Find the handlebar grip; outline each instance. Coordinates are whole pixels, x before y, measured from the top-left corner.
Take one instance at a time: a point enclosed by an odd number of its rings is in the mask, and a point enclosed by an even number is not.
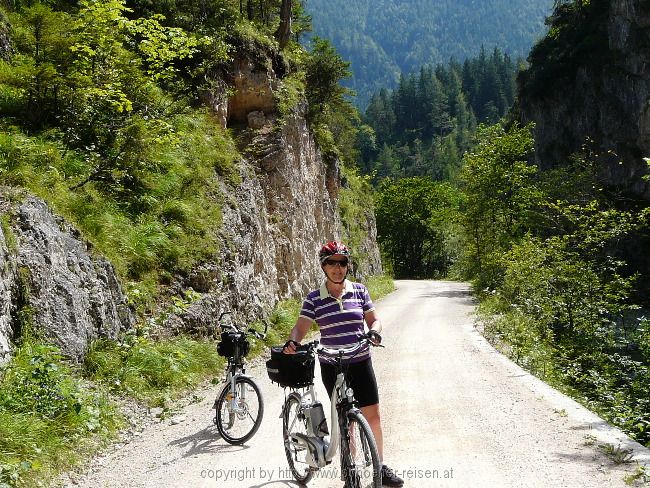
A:
[[[254,336],[255,337],[262,340],[266,337],[266,333],[262,333],[258,331],[254,330],[249,330],[247,333]]]

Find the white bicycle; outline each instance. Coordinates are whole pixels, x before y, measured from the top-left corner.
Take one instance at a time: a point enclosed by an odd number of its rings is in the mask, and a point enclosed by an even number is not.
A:
[[[316,471],[331,463],[338,450],[340,455],[341,477],[347,488],[382,487],[381,464],[374,436],[367,421],[356,406],[353,389],[348,387],[346,377],[348,361],[343,360],[344,356],[357,354],[365,344],[373,344],[365,334],[358,343],[350,347],[333,349],[324,347],[315,341],[299,346],[296,354],[282,354],[282,347],[272,347],[272,358],[267,363],[267,371],[271,380],[292,389],[285,400],[282,411],[284,447],[288,464],[295,479],[302,484],[308,483]],[[322,405],[317,399],[314,389],[314,375],[315,355],[323,355],[333,360],[337,376],[331,400],[332,431],[329,440],[327,424]]]
[[[250,349],[249,337],[260,339],[265,338],[267,327],[263,334],[253,330],[240,330],[231,324],[228,330],[224,330],[221,334],[221,341],[218,346],[218,354],[228,359],[225,374],[224,385],[212,406],[216,413],[213,420],[221,436],[226,442],[235,445],[242,444],[250,439],[259,429],[264,414],[264,405],[261,391],[252,377],[246,374],[244,359]],[[219,324],[225,314],[230,312],[223,312],[218,320]]]

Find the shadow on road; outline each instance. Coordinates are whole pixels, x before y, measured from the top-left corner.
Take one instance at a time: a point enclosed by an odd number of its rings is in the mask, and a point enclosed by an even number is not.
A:
[[[223,441],[215,426],[209,426],[195,433],[179,439],[174,440],[169,443],[170,446],[178,446],[188,448],[184,453],[182,457],[189,457],[200,454],[239,451],[247,450],[249,447],[245,445],[232,445]]]
[[[566,462],[567,460],[576,463],[587,465],[594,465],[597,469],[601,469],[607,465],[615,466],[618,465],[611,460],[606,461],[606,457],[603,453],[593,449],[588,449],[583,452],[569,453],[554,453],[558,461],[562,460]]]
[[[418,298],[445,298],[456,299],[460,301],[465,302],[469,304],[474,304],[476,300],[474,298],[471,292],[468,288],[467,290],[445,290],[435,291],[424,293],[417,295]]]
[[[468,290],[446,290],[434,291],[420,294],[419,297],[427,298],[428,297],[458,298],[472,297],[471,290],[467,289]]]

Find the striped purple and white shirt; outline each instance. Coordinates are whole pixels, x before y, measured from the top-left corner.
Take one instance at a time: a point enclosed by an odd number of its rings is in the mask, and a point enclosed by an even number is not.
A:
[[[329,348],[346,347],[357,343],[359,337],[364,334],[364,314],[375,309],[367,289],[363,284],[345,280],[343,294],[339,300],[329,294],[324,282],[319,289],[311,291],[304,300],[301,311],[300,316],[315,321],[320,329],[321,337],[321,344]],[[343,358],[353,363],[360,362],[370,357],[370,347],[366,345],[352,357],[346,354]],[[327,362],[324,358],[320,357],[321,362]]]

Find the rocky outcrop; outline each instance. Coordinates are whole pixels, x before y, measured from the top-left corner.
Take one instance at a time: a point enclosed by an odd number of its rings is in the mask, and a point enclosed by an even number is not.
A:
[[[12,317],[14,314],[15,306],[13,298],[17,287],[16,282],[16,272],[15,263],[10,254],[11,252],[8,245],[9,237],[5,235],[5,224],[0,226],[0,362],[3,362],[9,355],[11,349],[10,344],[13,337]],[[8,206],[0,201],[0,217],[5,219]]]
[[[223,67],[213,74],[211,82],[212,88],[201,92],[200,99],[203,104],[210,108],[223,128],[233,124],[241,125],[247,123],[250,128],[261,129],[265,123],[265,114],[275,114],[277,110],[276,101],[282,78],[287,68],[279,55],[269,51],[261,46],[250,46],[239,50],[229,65]]]
[[[231,121],[247,121],[249,113],[256,111],[264,113],[271,113],[276,111],[276,103],[273,95],[278,89],[279,81],[274,71],[268,69],[263,65],[245,56],[235,58],[233,69],[233,84],[234,90],[228,105],[228,116]]]
[[[173,329],[198,330],[210,327],[222,309],[234,311],[234,320],[240,324],[267,316],[277,302],[282,299],[302,297],[307,291],[319,285],[323,275],[317,260],[318,250],[325,241],[341,238],[341,224],[337,209],[337,198],[330,193],[329,188],[339,188],[338,170],[323,162],[321,155],[309,130],[304,115],[305,107],[301,106],[276,130],[270,124],[260,131],[248,131],[246,142],[247,158],[241,166],[242,183],[234,192],[224,189],[227,194],[222,235],[224,249],[221,262],[202,266],[182,285],[204,293],[202,298],[190,306],[184,315],[171,317],[167,325]],[[369,239],[364,250],[370,252],[360,273],[367,275],[382,272],[376,241],[371,240],[374,227],[374,217],[369,221]]]
[[[28,197],[11,208],[11,231],[13,235],[15,250],[9,250],[7,246],[0,244],[0,265],[4,261],[3,269],[8,269],[9,278],[0,293],[9,298],[8,304],[2,306],[0,324],[9,325],[9,333],[5,337],[11,337],[12,333],[22,333],[21,327],[29,326],[49,340],[60,346],[64,354],[76,359],[82,358],[91,342],[100,337],[116,338],[119,332],[132,326],[134,318],[112,267],[104,258],[93,256],[89,244],[83,241],[78,231],[61,218],[54,215],[42,200],[32,197]],[[11,259],[7,260],[8,253],[12,254]],[[12,268],[18,271],[12,274]],[[6,235],[2,241],[6,243]]]
[[[641,177],[649,172],[643,157],[650,156],[650,48],[650,4],[642,0],[596,0],[580,8],[562,7],[551,20],[555,23],[567,22],[555,33],[556,38],[547,38],[532,51],[531,67],[519,77],[520,90],[519,99],[520,118],[523,123],[535,122],[536,159],[542,168],[565,164],[571,154],[579,151],[589,138],[589,149],[597,154],[605,181],[627,193],[650,200],[650,186]],[[562,29],[570,33],[563,37]]]
[[[242,182],[234,191],[223,185],[224,201],[221,241],[223,249],[219,262],[203,264],[193,271],[188,278],[176,284],[178,294],[189,287],[203,295],[183,313],[169,317],[165,325],[172,330],[203,331],[213,326],[220,311],[229,310],[235,323],[247,323],[267,316],[279,300],[302,297],[307,291],[319,285],[323,276],[317,258],[318,249],[325,241],[342,238],[342,227],[337,207],[341,180],[339,164],[336,160],[324,160],[308,127],[305,103],[299,104],[291,115],[280,118],[276,105],[275,94],[281,87],[282,69],[272,69],[275,65],[284,66],[271,55],[262,58],[258,50],[255,56],[240,52],[226,72],[220,73],[223,78],[214,82],[215,92],[204,93],[202,99],[213,111],[219,120],[239,128],[238,139],[245,157],[240,166]],[[383,272],[377,244],[374,214],[370,211],[367,216],[367,237],[356,252],[365,256],[355,271],[357,276],[362,277]],[[249,128],[241,129],[242,121]],[[226,79],[230,86],[223,85]]]

